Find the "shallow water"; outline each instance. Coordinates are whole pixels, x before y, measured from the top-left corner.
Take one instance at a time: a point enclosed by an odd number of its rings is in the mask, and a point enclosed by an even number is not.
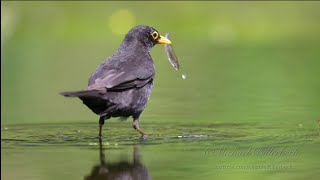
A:
[[[144,124],[143,128],[149,135],[148,140],[140,140],[138,134],[132,130],[130,124],[126,122],[107,122],[104,131],[104,138],[101,144],[95,137],[98,130],[94,123],[86,124],[53,124],[31,125],[14,125],[2,128],[1,135],[2,155],[2,179],[9,179],[109,179],[124,178],[149,179],[209,179],[218,178],[231,179],[235,178],[239,179],[263,177],[267,179],[273,177],[281,179],[289,179],[309,177],[316,177],[320,175],[318,165],[319,158],[317,149],[320,148],[319,127],[307,128],[299,126],[287,128],[279,127],[267,127],[254,123],[231,123],[211,124],[198,126],[178,124]]]

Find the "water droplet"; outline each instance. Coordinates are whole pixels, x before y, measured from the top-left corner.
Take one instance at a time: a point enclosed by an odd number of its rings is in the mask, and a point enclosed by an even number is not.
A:
[[[178,138],[182,138],[182,136],[178,136]]]
[[[187,77],[187,75],[186,74],[182,74],[182,79],[184,79],[184,81]]]

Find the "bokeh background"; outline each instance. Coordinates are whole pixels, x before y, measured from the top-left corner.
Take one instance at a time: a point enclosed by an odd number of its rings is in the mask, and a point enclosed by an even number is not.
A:
[[[117,49],[127,31],[139,24],[154,26],[161,34],[172,32],[171,38],[182,67],[180,73],[174,70],[167,59],[163,46],[155,46],[151,52],[156,65],[156,74],[155,87],[150,101],[143,115],[142,121],[169,121],[173,119],[190,122],[225,121],[264,121],[276,118],[280,121],[307,120],[319,118],[320,96],[319,66],[320,14],[318,2],[1,2],[1,84],[2,124],[19,123],[86,122],[98,118],[77,99],[66,99],[59,95],[60,91],[80,90],[85,88],[89,77],[96,67]],[[182,81],[181,74],[187,73],[187,79]]]
[[[316,179],[320,176],[318,161],[320,106],[320,3],[299,1],[283,2],[268,1],[260,2],[182,2],[102,2],[67,2],[59,1],[43,2],[1,2],[1,152],[4,156],[1,160],[1,177],[5,179],[83,179],[99,161],[96,138],[98,119],[79,99],[70,99],[62,97],[58,92],[84,89],[91,74],[103,61],[117,50],[125,34],[133,27],[140,24],[153,26],[163,35],[167,32],[172,32],[170,38],[181,65],[181,70],[177,71],[171,66],[161,45],[156,46],[150,51],[156,66],[155,86],[150,100],[140,119],[141,126],[150,136],[146,144],[141,146],[143,161],[149,170],[150,176],[154,179]],[[116,162],[121,151],[128,156],[132,154],[132,144],[138,139],[138,135],[131,127],[131,120],[123,121],[112,120],[106,123],[104,140],[108,158]],[[266,148],[273,146],[291,149],[302,147],[298,157],[210,157],[205,155],[203,150],[208,147],[217,148],[222,146],[233,148]],[[287,170],[230,170],[220,171],[213,168],[221,163],[238,165],[281,164],[291,163],[295,168]],[[182,73],[188,75],[184,81],[181,77]]]

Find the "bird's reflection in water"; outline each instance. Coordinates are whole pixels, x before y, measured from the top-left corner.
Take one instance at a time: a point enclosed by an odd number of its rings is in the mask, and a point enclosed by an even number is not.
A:
[[[143,165],[140,161],[139,149],[138,144],[135,145],[133,151],[133,162],[123,161],[112,163],[108,163],[106,158],[104,152],[101,140],[100,140],[99,144],[100,148],[99,147],[100,159],[100,163],[92,168],[91,174],[87,176],[85,176],[84,180],[148,180],[152,178],[150,177],[149,177],[147,168]]]

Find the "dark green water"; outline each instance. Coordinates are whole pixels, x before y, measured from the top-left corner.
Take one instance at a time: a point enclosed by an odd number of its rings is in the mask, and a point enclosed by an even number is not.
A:
[[[128,177],[140,179],[249,179],[264,178],[262,179],[302,179],[308,177],[313,180],[320,175],[318,162],[319,136],[320,130],[314,121],[314,127],[296,126],[264,126],[254,123],[216,123],[204,125],[164,124],[152,124],[144,123],[143,128],[149,135],[149,139],[144,141],[139,140],[138,134],[132,130],[129,123],[123,122],[110,122],[104,129],[105,137],[102,143],[102,151],[99,147],[99,141],[95,138],[97,131],[97,127],[91,123],[87,124],[14,125],[3,128],[1,132],[2,138],[1,144],[2,148],[2,179],[77,179],[100,179],[117,178],[124,179]]]
[[[96,2],[1,2],[1,66],[1,178],[7,180],[26,180],[131,179],[199,179],[319,179],[320,117],[320,50],[319,2]],[[173,32],[170,36],[181,66],[181,71],[175,71],[168,61],[163,46],[155,46],[151,51],[156,67],[155,86],[150,100],[140,119],[140,126],[150,137],[145,141],[140,141],[138,133],[132,129],[131,120],[125,121],[112,120],[106,122],[102,145],[96,138],[98,131],[98,118],[77,99],[69,99],[59,96],[58,92],[84,89],[93,70],[117,49],[126,31],[136,24],[152,25],[163,35],[167,32]],[[187,77],[184,81],[181,77],[185,72]]]

